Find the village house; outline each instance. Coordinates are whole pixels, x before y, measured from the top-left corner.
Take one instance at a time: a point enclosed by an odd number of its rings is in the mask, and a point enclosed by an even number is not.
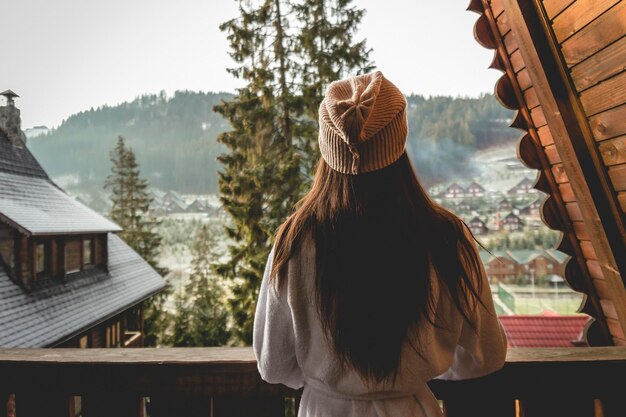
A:
[[[499,201],[497,205],[498,209],[498,211],[508,211],[512,209],[513,208],[513,204],[512,203],[509,199],[505,198],[503,198],[503,199]]]
[[[514,279],[517,275],[518,269],[518,265],[506,251],[492,251],[491,255],[488,252],[480,250],[482,259],[488,276],[491,282],[494,283],[501,281],[506,281]]]
[[[534,183],[530,178],[524,177],[521,181],[507,191],[508,196],[517,197],[526,196],[530,194],[536,194],[537,190],[534,187]]]
[[[475,208],[467,199],[464,199],[454,206],[454,211],[457,213],[467,213],[471,211]]]
[[[472,182],[467,186],[465,195],[468,197],[484,197],[486,192],[486,190],[481,185],[476,182]]]
[[[538,197],[529,203],[518,207],[517,208],[519,214],[528,216],[537,217],[540,215],[540,210],[542,202],[542,198]]]
[[[512,232],[522,230],[524,223],[522,219],[518,215],[513,212],[511,212],[501,220],[501,229]]]
[[[465,196],[465,189],[457,183],[455,182],[446,187],[439,195],[439,198],[451,199],[462,198]]]
[[[507,343],[509,348],[547,348],[585,346],[586,344],[583,339],[584,335],[584,328],[590,319],[584,315],[578,315],[562,316],[555,313],[545,312],[543,314],[530,316],[507,315],[499,317],[507,336]]]
[[[142,302],[165,288],[165,283],[162,277],[115,234],[121,230],[119,226],[69,196],[52,181],[28,149],[21,129],[20,112],[14,105],[15,94],[9,90],[1,94],[6,98],[7,106],[0,106],[0,311],[0,347],[135,347],[143,344]]]
[[[508,282],[517,277],[527,277],[530,283],[531,279],[544,277],[548,275],[554,275],[563,276],[565,272],[564,266],[567,259],[567,255],[559,251],[553,249],[543,250],[535,250],[521,249],[516,250],[492,251],[492,254],[483,250],[480,251],[481,257],[488,275],[492,282]]]
[[[489,232],[489,230],[485,222],[477,216],[474,216],[468,223],[468,225],[472,234],[477,235],[483,235]]]

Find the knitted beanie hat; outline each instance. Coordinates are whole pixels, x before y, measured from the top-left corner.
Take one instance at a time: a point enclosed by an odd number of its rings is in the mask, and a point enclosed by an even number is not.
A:
[[[342,173],[355,175],[373,171],[383,168],[398,160],[404,151],[408,130],[406,115],[406,99],[396,86],[386,79],[380,71],[333,82],[329,85],[319,111],[319,144],[322,157],[331,168]]]

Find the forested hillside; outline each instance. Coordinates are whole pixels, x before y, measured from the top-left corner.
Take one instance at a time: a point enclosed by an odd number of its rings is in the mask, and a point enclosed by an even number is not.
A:
[[[230,128],[222,117],[213,112],[212,108],[224,98],[229,98],[230,94],[178,91],[171,98],[164,95],[146,95],[116,106],[105,106],[72,115],[56,129],[47,134],[33,139],[27,144],[50,175],[77,174],[83,186],[101,188],[110,169],[109,153],[114,147],[118,136],[123,136],[136,155],[143,176],[147,178],[153,186],[185,192],[216,192],[217,156],[223,148],[216,141],[217,134]]]
[[[413,162],[424,185],[428,185],[453,178],[466,177],[472,174],[474,167],[470,165],[470,156],[473,152],[495,145],[512,144],[519,135],[518,131],[509,127],[513,112],[504,108],[492,95],[485,95],[479,98],[432,97],[427,99],[421,96],[411,96],[407,98],[409,106],[408,116],[409,126],[409,137],[407,145],[407,151]]]
[[[114,146],[120,134],[134,151],[141,166],[142,175],[150,180],[151,185],[163,189],[172,189],[184,193],[214,193],[217,189],[216,173],[219,167],[216,158],[224,149],[216,140],[218,133],[229,129],[227,122],[211,109],[224,98],[230,98],[230,94],[178,91],[171,98],[164,95],[145,95],[117,106],[106,106],[78,113],[70,117],[50,133],[31,139],[28,145],[51,176],[74,174],[79,178],[81,188],[96,187],[100,190],[106,176],[110,171],[109,152]],[[427,184],[453,176],[461,172],[467,173],[467,155],[473,151],[513,140],[518,133],[507,127],[513,112],[504,109],[490,94],[479,98],[466,98],[409,96],[409,130],[408,151],[415,163],[423,181]]]

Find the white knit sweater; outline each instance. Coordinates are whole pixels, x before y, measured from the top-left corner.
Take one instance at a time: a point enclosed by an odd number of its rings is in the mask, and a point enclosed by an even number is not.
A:
[[[479,278],[483,283],[481,297],[486,308],[479,304],[471,316],[477,332],[473,331],[457,310],[446,291],[440,291],[438,285],[432,285],[435,292],[437,318],[446,330],[427,324],[422,325],[416,345],[421,348],[421,356],[406,342],[403,349],[396,381],[364,385],[355,370],[340,370],[336,356],[323,331],[314,302],[315,244],[309,240],[304,242],[300,253],[289,261],[286,269],[287,279],[279,292],[268,281],[273,259],[273,250],[269,257],[260,291],[255,318],[253,344],[261,377],[269,383],[281,383],[292,388],[304,388],[298,417],[441,417],[442,413],[426,382],[436,377],[444,379],[464,379],[478,377],[500,369],[505,361],[506,339],[495,312],[488,282],[484,270]]]

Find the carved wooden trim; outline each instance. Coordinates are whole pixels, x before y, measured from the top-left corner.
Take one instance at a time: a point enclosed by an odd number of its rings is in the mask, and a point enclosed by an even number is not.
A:
[[[548,195],[542,206],[541,212],[544,223],[552,229],[561,231],[563,235],[557,248],[571,257],[567,262],[565,268],[565,279],[575,291],[583,292],[586,296],[582,310],[594,318],[590,325],[598,328],[585,333],[589,345],[603,345],[611,343],[609,330],[594,286],[581,250],[565,204],[559,191],[559,181],[543,149],[540,137],[535,127],[531,113],[526,104],[526,97],[519,84],[504,41],[499,35],[497,24],[487,1],[482,0],[482,10],[478,10],[475,4],[469,9],[481,14],[477,24],[485,19],[489,22],[491,30],[490,37],[496,40],[478,40],[481,45],[495,45],[496,55],[491,66],[505,72],[496,85],[496,97],[505,107],[518,109],[511,126],[525,132],[518,142],[518,157],[528,167],[540,171],[534,187]],[[513,20],[507,15],[511,29],[507,36],[516,36]],[[485,32],[481,24],[481,30],[474,30],[475,36],[480,36]],[[506,14],[508,4],[504,2]]]

